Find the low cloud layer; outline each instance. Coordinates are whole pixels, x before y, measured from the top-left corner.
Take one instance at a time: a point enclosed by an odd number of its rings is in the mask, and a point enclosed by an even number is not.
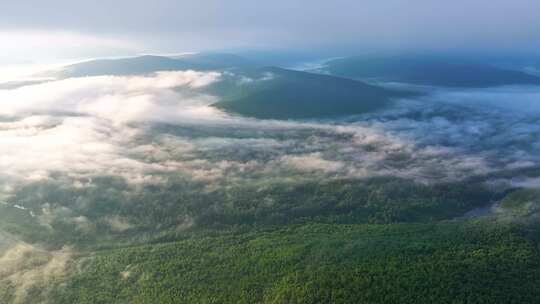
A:
[[[202,96],[183,96],[180,92],[172,90],[179,87],[200,88],[219,79],[219,73],[211,72],[207,73],[192,71],[184,72],[159,72],[151,77],[140,76],[128,77],[103,76],[83,78],[74,78],[26,86],[11,90],[0,90],[0,99],[4,100],[0,115],[6,116],[16,116],[32,114],[41,114],[60,113],[86,115],[107,119],[116,122],[125,122],[141,120],[157,120],[178,119],[186,112],[185,116],[191,118],[195,115],[189,111],[198,111],[201,105],[207,105],[212,103],[213,99],[206,99]]]
[[[29,290],[43,287],[42,283],[63,277],[72,260],[73,249],[61,246],[83,239],[89,242],[127,234],[136,229],[140,231],[159,231],[163,226],[179,233],[198,224],[197,208],[204,208],[206,214],[226,214],[226,206],[221,204],[223,189],[242,187],[248,191],[263,191],[270,185],[284,182],[322,181],[345,178],[361,180],[387,176],[428,184],[455,182],[479,176],[498,189],[513,187],[539,188],[540,184],[537,170],[540,165],[540,114],[535,107],[540,90],[533,87],[513,87],[479,90],[453,90],[433,89],[421,98],[400,100],[385,110],[364,115],[328,120],[293,121],[261,120],[231,116],[210,106],[217,98],[204,92],[207,86],[219,81],[223,75],[215,72],[179,71],[132,77],[101,76],[51,81],[0,90],[0,207],[7,216],[4,220],[20,222],[56,242],[48,249],[13,238],[0,230],[0,283],[11,286],[16,301],[26,301]],[[256,203],[273,206],[270,199]],[[206,200],[197,201],[205,194]]]
[[[215,115],[216,111],[207,106],[215,101],[213,97],[192,92],[196,88],[202,87],[218,79],[219,73],[187,72],[162,72],[150,77],[93,77],[46,82],[41,84],[25,86],[10,90],[0,90],[0,99],[4,101],[0,113],[0,151],[0,168],[3,178],[16,178],[30,180],[44,178],[52,171],[73,173],[122,174],[127,172],[160,169],[158,165],[145,164],[126,155],[138,137],[144,135],[144,128],[135,127],[130,124],[178,121],[191,121]]]
[[[514,87],[475,91],[437,90],[418,100],[400,100],[393,108],[373,114],[333,121],[283,121],[259,120],[229,116],[209,106],[218,99],[204,93],[204,87],[219,80],[221,75],[215,72],[182,71],[178,72],[161,72],[148,76],[126,77],[106,76],[66,79],[0,91],[3,106],[0,110],[1,177],[6,192],[19,183],[44,179],[53,172],[62,172],[74,178],[105,175],[121,176],[133,182],[158,181],[164,178],[160,173],[181,172],[195,179],[209,182],[225,178],[235,180],[264,173],[270,176],[310,172],[323,176],[362,177],[393,175],[411,178],[421,181],[453,180],[511,168],[533,167],[538,164],[539,133],[538,120],[540,116],[533,110],[539,93],[537,88],[518,88]]]
[[[165,190],[170,181],[184,180],[193,184],[186,191],[210,191],[247,184],[264,184],[286,180],[324,180],[340,178],[363,179],[384,176],[396,177],[428,184],[461,181],[474,176],[505,183],[504,187],[533,186],[537,184],[537,176],[528,173],[540,165],[540,113],[524,108],[523,104],[533,107],[539,89],[531,87],[519,88],[514,87],[470,91],[434,89],[423,97],[412,100],[399,100],[387,109],[369,114],[330,120],[291,121],[261,120],[228,115],[212,107],[217,98],[204,92],[207,85],[220,81],[222,74],[214,72],[161,72],[146,76],[128,77],[104,76],[67,79],[0,90],[3,106],[0,110],[0,204],[26,213],[39,226],[54,232],[59,220],[77,233],[90,234],[105,226],[112,233],[121,233],[137,227],[128,214],[104,213],[93,219],[92,208],[104,200],[129,210],[129,202],[146,193],[150,185]],[[177,223],[180,230],[193,225],[193,220],[188,213],[181,215]],[[50,195],[42,189],[52,189]]]

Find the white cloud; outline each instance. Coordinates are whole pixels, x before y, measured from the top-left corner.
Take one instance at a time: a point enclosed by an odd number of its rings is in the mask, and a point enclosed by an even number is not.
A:
[[[4,101],[0,111],[0,115],[8,116],[27,115],[27,113],[71,113],[96,116],[118,122],[149,120],[163,120],[190,117],[195,114],[205,115],[212,114],[213,109],[206,107],[215,100],[208,96],[185,96],[173,89],[178,87],[199,88],[207,85],[217,80],[221,74],[214,72],[176,71],[178,72],[159,72],[152,76],[136,76],[132,77],[102,76],[82,78],[74,78],[21,87],[13,90],[0,90],[0,100]]]
[[[475,89],[435,90],[429,98],[436,101],[441,102],[465,105],[471,107],[479,107],[488,110],[491,108],[507,110],[508,111],[526,113],[540,113],[540,86],[502,86],[502,87]]]
[[[27,86],[11,90],[0,90],[0,98],[3,102],[0,112],[6,119],[0,122],[0,170],[3,177],[31,180],[45,179],[51,171],[67,172],[74,175],[99,174],[111,174],[124,176],[134,180],[145,180],[143,172],[162,171],[168,169],[158,164],[145,162],[133,158],[128,155],[132,148],[137,151],[135,139],[145,132],[129,123],[152,122],[193,121],[203,117],[211,117],[219,111],[207,106],[214,101],[211,96],[183,93],[182,87],[186,90],[207,85],[219,78],[219,74],[213,72],[205,73],[190,71],[181,72],[162,72],[146,77],[112,77],[108,76],[68,79]]]
[[[213,72],[180,71],[176,72],[158,72],[153,75],[132,77],[106,76],[67,79],[0,91],[0,99],[4,100],[0,113],[5,119],[0,122],[0,167],[2,179],[37,180],[47,178],[51,171],[63,172],[76,178],[98,174],[123,176],[133,183],[161,182],[163,173],[182,172],[194,179],[210,183],[219,180],[236,180],[247,177],[284,175],[284,166],[301,172],[352,177],[365,177],[381,175],[393,175],[433,182],[486,173],[520,164],[520,168],[537,164],[539,160],[531,151],[540,146],[540,129],[535,121],[525,120],[507,111],[469,105],[467,99],[460,103],[454,92],[438,91],[422,100],[403,101],[395,108],[361,117],[356,121],[312,122],[261,120],[229,116],[210,106],[216,98],[203,94],[204,87],[220,79],[221,74]],[[152,125],[162,122],[177,125],[171,133],[152,132]],[[203,136],[193,136],[200,131]]]
[[[281,160],[285,165],[290,166],[296,169],[309,172],[312,171],[336,172],[344,167],[344,163],[339,161],[335,161],[325,160],[320,153],[311,153],[313,154],[301,155],[287,155],[282,157]]]
[[[517,178],[513,179],[510,181],[511,185],[515,187],[534,188],[540,188],[540,177],[530,178],[525,178],[521,177],[523,178]]]

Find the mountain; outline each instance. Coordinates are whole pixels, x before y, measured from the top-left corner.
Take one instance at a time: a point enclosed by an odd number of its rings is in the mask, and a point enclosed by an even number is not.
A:
[[[295,67],[322,61],[323,61],[336,55],[334,53],[314,50],[292,50],[276,49],[272,50],[262,49],[253,49],[249,50],[241,49],[233,50],[232,53],[236,54],[253,62],[257,62],[260,66],[276,66],[286,68]]]
[[[391,90],[344,78],[290,70],[274,67],[266,67],[247,73],[240,78],[241,83],[237,85],[233,91],[226,89],[234,86],[228,85],[226,80],[213,89],[216,94],[221,96],[223,100],[213,105],[226,111],[246,116],[267,119],[285,119],[316,118],[359,114],[378,109],[388,104],[392,98],[409,96],[414,93],[408,92]]]
[[[56,72],[58,78],[106,75],[138,75],[161,71],[186,70],[215,70],[223,72],[220,81],[202,89],[205,92],[216,96],[221,100],[213,106],[228,112],[257,118],[276,119],[320,118],[359,114],[378,109],[388,104],[392,98],[410,96],[412,92],[395,91],[345,78],[291,70],[275,67],[258,67],[255,62],[236,55],[220,53],[203,53],[174,57],[153,56],[149,55],[129,58],[96,60],[70,65]]]
[[[427,85],[457,87],[486,87],[508,85],[540,85],[540,78],[520,71],[508,70],[480,63],[427,56],[358,56],[337,59],[327,62],[325,67],[319,71],[339,76],[358,79],[369,79]]]
[[[223,69],[244,67],[251,67],[259,65],[254,61],[245,57],[234,54],[224,53],[205,52],[201,53],[190,54],[172,57],[173,59],[182,61],[193,66],[193,69]]]
[[[251,62],[239,56],[230,54],[208,53],[201,53],[197,54],[192,54],[175,57],[169,57],[149,55],[128,58],[112,59],[103,59],[88,61],[67,66],[57,71],[51,72],[56,76],[60,78],[107,75],[131,75],[144,74],[159,71],[188,70],[219,70],[240,67],[246,67],[254,65]]]

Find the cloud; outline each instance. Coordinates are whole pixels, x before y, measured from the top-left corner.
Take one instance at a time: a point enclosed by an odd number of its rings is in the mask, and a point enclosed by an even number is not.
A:
[[[162,72],[146,77],[92,77],[55,81],[8,90],[0,90],[0,97],[3,101],[0,114],[4,119],[0,121],[0,168],[3,178],[23,178],[27,180],[37,180],[47,178],[48,174],[54,171],[78,174],[107,174],[129,176],[134,179],[144,171],[158,171],[167,169],[157,164],[148,163],[130,157],[128,152],[145,152],[143,143],[140,148],[135,142],[137,138],[144,135],[144,128],[132,127],[130,123],[195,121],[200,118],[216,115],[217,111],[207,106],[215,100],[210,96],[192,93],[182,93],[183,88],[191,90],[203,87],[219,79],[219,74],[211,72],[205,73],[190,71],[182,72]]]
[[[478,108],[485,108],[486,112],[491,108],[509,110],[513,112],[531,114],[531,112],[535,114],[540,114],[540,86],[503,86],[501,87],[478,89],[465,89],[453,90],[439,89],[434,91],[429,98],[436,101],[470,106]]]
[[[111,216],[106,219],[107,222],[113,231],[119,232],[123,232],[129,229],[134,227],[133,225],[129,223],[129,221],[125,219],[118,216]]]
[[[178,87],[199,88],[207,85],[217,80],[220,75],[215,72],[208,72],[182,71],[180,72],[159,72],[152,76],[119,77],[115,76],[104,76],[81,78],[74,78],[21,87],[13,90],[0,90],[0,98],[5,101],[0,111],[0,115],[9,116],[15,116],[28,113],[61,113],[91,115],[119,122],[182,118],[183,111],[190,114],[212,110],[203,108],[214,100],[207,96],[184,96],[179,92],[172,90]]]
[[[540,177],[531,178],[523,177],[518,177],[511,180],[510,183],[513,187],[534,188],[540,188]]]
[[[519,166],[523,168],[535,166],[539,160],[535,149],[540,148],[538,118],[534,111],[510,111],[502,100],[533,100],[538,89],[534,88],[504,88],[481,90],[434,90],[424,99],[400,101],[396,107],[381,112],[335,121],[292,121],[260,120],[227,115],[209,106],[217,99],[204,93],[204,87],[221,79],[222,74],[213,72],[179,71],[132,77],[102,76],[60,80],[0,91],[0,96],[6,101],[0,112],[5,117],[0,123],[0,166],[2,179],[33,181],[47,179],[51,172],[63,172],[74,179],[96,175],[122,176],[132,183],[158,183],[167,179],[166,174],[177,172],[208,183],[297,174],[309,171],[321,177],[328,175],[363,178],[372,176],[391,175],[427,182],[455,180]],[[74,180],[73,185],[82,184]]]
[[[281,160],[285,165],[292,167],[299,170],[309,172],[313,171],[336,172],[343,168],[344,166],[343,162],[325,160],[320,153],[311,153],[313,154],[301,155],[287,155],[282,157]]]
[[[413,100],[401,100],[386,110],[358,116],[327,120],[294,121],[262,120],[228,115],[210,106],[217,98],[204,93],[206,86],[221,80],[222,73],[181,71],[133,77],[100,76],[53,81],[0,91],[5,104],[0,110],[0,199],[9,206],[20,205],[34,212],[37,224],[54,232],[55,223],[60,222],[77,234],[90,235],[99,227],[105,227],[116,236],[130,229],[148,229],[146,219],[130,214],[132,204],[141,204],[138,198],[163,201],[164,209],[171,208],[162,196],[185,184],[204,193],[218,193],[230,187],[250,185],[263,185],[285,180],[324,180],[338,178],[367,179],[382,176],[393,176],[421,183],[443,183],[463,180],[475,176],[488,176],[509,170],[519,172],[540,166],[540,115],[533,111],[514,110],[507,106],[485,105],[498,96],[492,90],[476,91],[474,100],[463,98],[457,90],[433,90],[428,96]],[[196,224],[197,217],[186,213],[177,218],[179,232]],[[48,199],[44,189],[76,196],[74,200]],[[535,91],[531,88],[521,91],[516,89],[504,97],[516,100]],[[91,208],[100,203],[112,204],[97,211]],[[214,208],[222,208],[220,199],[216,199]]]
[[[36,296],[36,291],[38,291],[39,296],[46,304],[47,293],[51,292],[55,286],[52,282],[61,279],[67,274],[67,270],[72,259],[73,251],[67,247],[57,251],[50,252],[26,243],[19,242],[11,247],[0,256],[0,284],[14,287],[13,297],[14,295],[13,303],[27,303],[31,301],[37,301]],[[30,296],[35,297],[31,300],[29,298]]]
[[[223,74],[212,72],[179,71],[133,77],[105,76],[60,80],[1,90],[0,125],[0,204],[9,207],[25,207],[35,225],[70,245],[75,239],[96,237],[96,231],[106,231],[105,238],[122,237],[132,230],[152,232],[163,228],[143,211],[147,202],[159,202],[158,212],[169,212],[173,215],[164,226],[179,233],[198,225],[199,214],[178,208],[200,203],[194,197],[224,193],[227,189],[246,186],[261,189],[275,182],[337,179],[341,178],[362,179],[390,176],[427,184],[461,181],[474,176],[485,176],[486,184],[498,190],[514,187],[539,188],[538,176],[527,174],[527,170],[540,167],[540,112],[523,109],[521,101],[533,107],[538,89],[534,88],[504,88],[481,90],[431,90],[426,97],[413,100],[399,100],[394,106],[383,111],[339,119],[300,121],[261,120],[228,115],[210,106],[217,98],[205,93],[205,87],[220,80]],[[45,282],[59,282],[70,272],[75,252],[71,247],[46,251],[37,244],[26,244],[0,232],[0,285],[13,286],[16,301],[26,301],[30,290],[40,290],[45,299],[49,290]],[[225,200],[215,196],[208,210],[227,208]],[[177,204],[178,199],[191,201]],[[119,277],[128,277],[129,270]]]
[[[122,155],[122,144],[129,144],[128,140],[134,136],[135,130],[115,128],[98,119],[90,117],[79,118],[75,117],[31,116],[19,121],[0,123],[0,168],[2,175],[15,178],[23,178],[27,180],[38,180],[47,178],[51,171],[82,173],[101,171],[105,172],[112,170],[120,174],[124,171],[142,167],[144,165]]]

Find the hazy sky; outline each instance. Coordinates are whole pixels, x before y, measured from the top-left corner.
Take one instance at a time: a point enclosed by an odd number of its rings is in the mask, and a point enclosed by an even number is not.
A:
[[[245,47],[304,48],[332,48],[345,47],[363,49],[488,49],[533,50],[540,47],[540,0],[461,0],[447,1],[425,0],[379,0],[375,1],[345,0],[322,1],[318,0],[275,0],[271,1],[239,0],[195,0],[191,1],[155,0],[47,0],[2,1],[0,12],[0,63],[19,63],[27,61],[68,59],[80,57],[125,55],[148,52],[159,53],[181,52],[205,49]]]

